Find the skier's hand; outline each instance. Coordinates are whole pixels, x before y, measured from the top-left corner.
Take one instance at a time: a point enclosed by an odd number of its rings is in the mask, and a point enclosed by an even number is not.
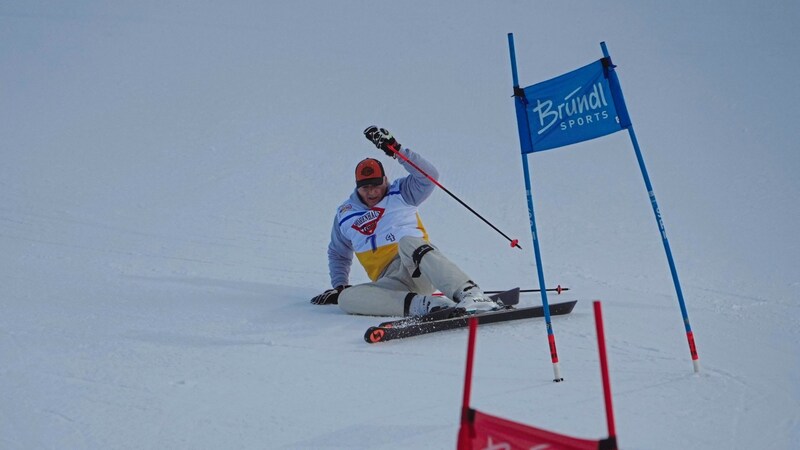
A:
[[[388,157],[396,158],[396,152],[400,152],[401,146],[388,130],[372,125],[365,129],[364,132],[365,137],[375,145],[379,149],[383,150]]]
[[[340,292],[351,286],[349,285],[340,285],[335,288],[327,290],[321,294],[316,296],[311,299],[311,303],[317,305],[338,304],[338,299]]]

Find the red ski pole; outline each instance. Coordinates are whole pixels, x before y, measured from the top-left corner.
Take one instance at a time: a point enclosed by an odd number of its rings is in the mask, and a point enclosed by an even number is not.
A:
[[[395,147],[394,145],[388,145],[388,148],[396,155],[409,164],[449,195],[475,215],[510,242],[510,246],[522,249],[522,248],[518,243],[518,239],[513,239],[508,236],[464,202],[446,188],[435,179],[429,175],[408,158],[400,153]]]

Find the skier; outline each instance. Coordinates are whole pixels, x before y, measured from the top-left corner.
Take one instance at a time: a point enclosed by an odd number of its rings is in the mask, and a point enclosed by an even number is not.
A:
[[[445,308],[456,307],[470,313],[500,309],[502,305],[489,298],[473,280],[429,242],[427,233],[420,219],[417,208],[434,190],[435,184],[401,157],[400,163],[410,174],[389,184],[382,164],[376,159],[368,158],[359,162],[355,170],[356,189],[338,209],[333,223],[328,251],[328,262],[332,288],[313,298],[310,303],[318,305],[337,304],[346,312],[352,314],[387,316],[421,316]],[[393,159],[398,153],[410,160],[435,180],[438,176],[437,170],[417,153],[402,147],[386,129],[370,126],[364,132],[366,138]],[[372,282],[354,286],[349,285],[349,274],[354,252]],[[437,289],[445,296],[432,296]]]

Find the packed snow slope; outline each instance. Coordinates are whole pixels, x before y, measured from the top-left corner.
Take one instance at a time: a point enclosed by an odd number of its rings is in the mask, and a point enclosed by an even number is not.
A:
[[[0,6],[0,449],[213,448],[454,448],[457,432],[467,336],[463,330],[369,346],[361,334],[379,318],[344,315],[336,306],[310,306],[308,299],[329,287],[325,252],[334,210],[353,188],[352,167],[365,156],[382,158],[392,178],[406,174],[401,167],[370,146],[360,133],[368,124],[379,123],[439,167],[443,184],[524,246],[522,251],[509,248],[504,239],[439,190],[420,208],[433,242],[486,289],[537,286],[514,112],[506,34],[514,31],[521,83],[528,86],[600,58],[599,42],[606,41],[618,72],[671,242],[703,368],[694,375],[678,306],[659,235],[630,142],[624,133],[529,157],[545,278],[572,290],[549,300],[579,299],[575,312],[552,320],[565,382],[555,384],[542,320],[483,327],[479,335],[472,405],[489,413],[575,436],[598,438],[606,435],[591,299],[603,300],[619,444],[627,449],[791,449],[800,441],[800,332],[798,236],[800,77],[799,3],[783,0],[764,6],[745,1],[609,2],[307,1],[303,2],[9,1]],[[366,282],[362,268],[354,267],[351,282]]]

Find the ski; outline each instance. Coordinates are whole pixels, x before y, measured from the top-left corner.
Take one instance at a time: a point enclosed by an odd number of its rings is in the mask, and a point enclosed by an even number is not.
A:
[[[465,311],[454,308],[447,308],[423,316],[413,317],[407,317],[400,319],[379,323],[378,327],[402,327],[423,322],[427,322],[458,317],[466,314]],[[506,291],[496,291],[489,297],[496,301],[502,301],[502,304],[508,307],[519,304],[520,288],[514,288]]]
[[[476,317],[480,325],[516,320],[541,317],[545,316],[543,306],[522,308],[510,308],[471,315],[466,315],[436,320],[418,320],[414,322],[410,322],[405,319],[385,323],[378,326],[371,327],[366,331],[364,338],[367,343],[376,343],[422,335],[437,332],[466,327],[470,317]],[[562,315],[569,314],[573,309],[578,300],[576,300],[549,305],[550,315]]]

